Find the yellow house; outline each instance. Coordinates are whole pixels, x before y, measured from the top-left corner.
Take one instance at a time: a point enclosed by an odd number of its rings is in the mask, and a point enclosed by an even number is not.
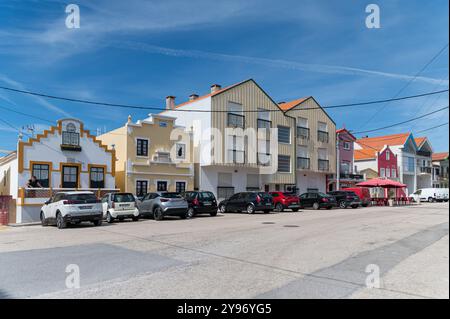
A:
[[[130,115],[127,123],[123,126],[97,137],[104,143],[116,150],[116,184],[121,191],[128,192],[141,196],[148,192],[163,191],[180,192],[194,189],[194,167],[190,162],[191,146],[191,134],[180,126],[176,126],[174,117],[159,115],[150,115],[147,119],[133,123]]]

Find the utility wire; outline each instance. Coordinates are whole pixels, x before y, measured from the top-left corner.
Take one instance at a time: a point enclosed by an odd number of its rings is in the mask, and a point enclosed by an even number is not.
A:
[[[79,103],[89,104],[108,107],[115,107],[146,110],[161,111],[167,111],[169,109],[144,106],[123,104],[111,103],[64,97],[40,93],[31,91],[15,89],[10,87],[0,86],[0,89],[25,94],[46,98]],[[367,105],[395,101],[404,100],[421,97],[438,94],[450,91],[446,89],[432,92],[428,92],[420,94],[373,101],[362,102],[345,104],[324,106],[325,107],[318,107],[302,108],[298,110],[328,109]],[[177,108],[170,111],[183,112],[194,112],[217,113],[228,113],[228,110],[189,110]],[[278,112],[281,110],[243,110],[242,113],[263,112]]]
[[[447,122],[445,123],[431,127],[431,128],[424,129],[416,132],[417,133],[421,133],[435,129],[440,127],[445,126],[449,124],[449,122]]]
[[[399,96],[411,83],[415,81],[426,68],[431,64],[448,48],[449,44],[448,42],[443,48],[442,48],[420,69],[418,73],[416,73],[414,77],[403,86],[396,94],[393,98],[392,100]],[[364,127],[365,126],[371,121],[383,110],[384,110],[390,101],[386,101],[386,103],[379,108],[368,120],[363,123],[360,127]]]
[[[356,132],[352,132],[352,134],[360,134],[372,132],[381,130],[394,127],[400,125],[408,123],[425,117],[442,111],[449,108],[449,106],[448,106],[441,108],[432,112],[430,112],[420,116],[404,121],[400,122],[390,125],[374,129]]]

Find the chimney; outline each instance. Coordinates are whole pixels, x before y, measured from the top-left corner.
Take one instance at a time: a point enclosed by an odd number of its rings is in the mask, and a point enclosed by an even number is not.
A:
[[[214,93],[220,90],[221,89],[221,85],[217,84],[213,84],[212,86],[211,84],[211,93]]]
[[[166,108],[167,110],[171,110],[175,109],[175,96],[167,96],[166,99]]]
[[[194,93],[189,96],[189,101],[192,101],[198,98],[199,96],[200,95]]]

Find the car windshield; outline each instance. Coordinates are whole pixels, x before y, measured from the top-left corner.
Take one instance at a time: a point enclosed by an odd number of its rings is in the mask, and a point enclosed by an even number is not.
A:
[[[73,201],[81,201],[92,202],[96,202],[97,200],[96,196],[93,194],[70,194],[66,196],[67,199]]]
[[[168,198],[182,198],[180,194],[178,193],[161,193],[161,197]]]
[[[184,195],[185,198],[189,200],[191,200],[195,198],[197,194],[196,192],[186,192]]]
[[[213,194],[209,192],[202,192],[201,194],[201,198],[207,200],[214,200],[215,198]]]
[[[124,193],[120,194],[113,194],[112,199],[112,201],[117,202],[134,202],[135,200],[134,196],[132,194],[128,193]]]

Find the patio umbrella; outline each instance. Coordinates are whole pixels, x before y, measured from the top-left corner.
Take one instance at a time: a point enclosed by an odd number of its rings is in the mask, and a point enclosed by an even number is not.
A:
[[[389,179],[383,178],[375,178],[370,180],[358,183],[356,186],[365,187],[374,187],[393,188],[399,188],[407,186],[405,185],[400,183]]]

